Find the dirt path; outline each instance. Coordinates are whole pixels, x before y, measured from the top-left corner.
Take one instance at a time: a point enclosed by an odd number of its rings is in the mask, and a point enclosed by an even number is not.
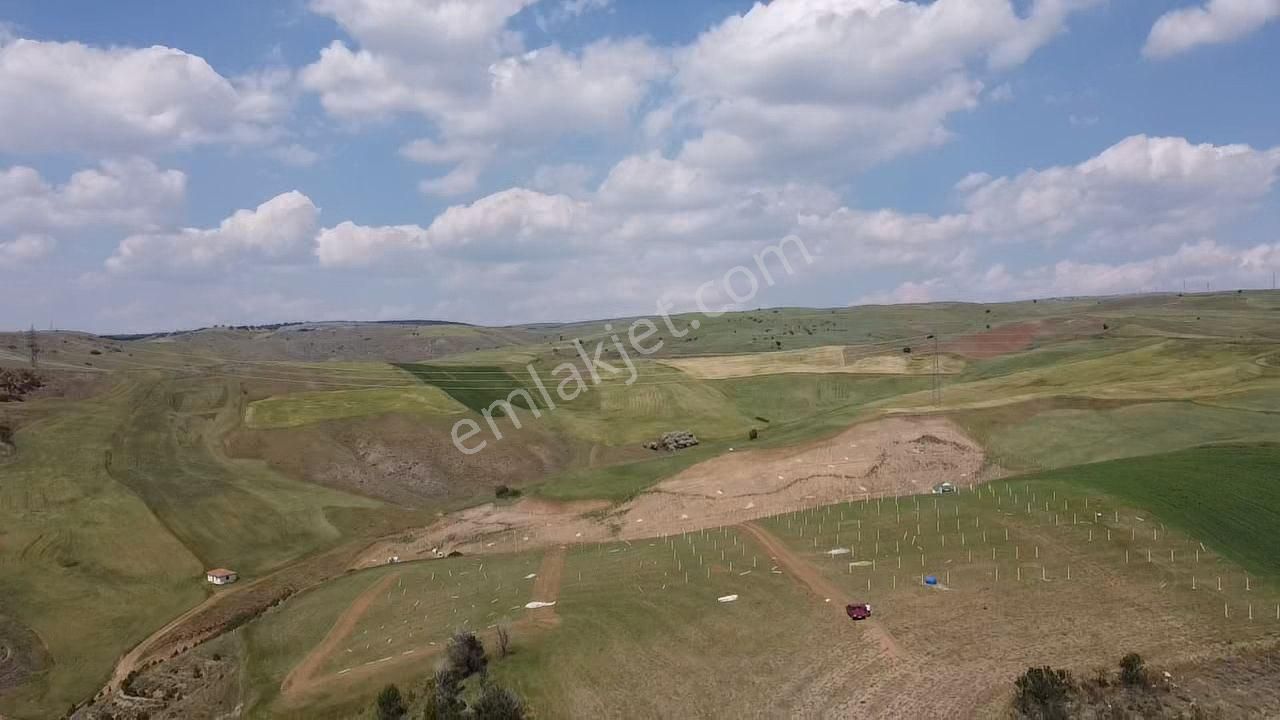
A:
[[[797,555],[780,540],[759,525],[750,522],[741,525],[763,548],[780,567],[804,584],[810,591],[843,619],[848,621],[845,609],[849,594],[823,575],[819,570]],[[869,619],[857,622],[856,626],[865,630],[880,646],[883,653],[891,659],[902,657],[901,650],[893,636],[877,621]]]
[[[320,675],[319,671],[335,653],[373,603],[400,574],[395,573],[387,576],[364,592],[346,609],[323,639],[286,677],[281,686],[281,697],[287,705],[299,705],[299,699],[320,692],[357,684],[366,678],[409,663],[420,663],[444,650],[444,645],[427,645],[411,649],[397,656],[347,669],[331,675]],[[565,549],[560,546],[547,550],[539,568],[529,599],[544,602],[557,602],[559,597],[565,561]],[[512,624],[511,628],[515,633],[530,632],[554,628],[560,621],[554,606],[532,609],[527,616]],[[490,648],[496,645],[496,628],[477,633]]]
[[[548,549],[542,560],[532,590],[531,600],[550,603],[558,602],[565,561],[565,550],[562,545]],[[559,619],[554,605],[532,610],[530,615],[537,624],[552,626],[558,625]]]
[[[297,665],[287,675],[281,686],[282,695],[286,696],[307,694],[318,684],[322,684],[323,678],[317,678],[318,672],[353,630],[356,624],[365,614],[376,599],[395,581],[399,578],[400,573],[390,573],[362,593],[340,616],[321,642]]]

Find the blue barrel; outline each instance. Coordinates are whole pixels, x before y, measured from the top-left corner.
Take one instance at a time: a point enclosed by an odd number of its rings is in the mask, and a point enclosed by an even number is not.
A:
[[[938,581],[937,577],[934,575],[927,575],[924,579],[925,584],[930,585],[937,585]]]

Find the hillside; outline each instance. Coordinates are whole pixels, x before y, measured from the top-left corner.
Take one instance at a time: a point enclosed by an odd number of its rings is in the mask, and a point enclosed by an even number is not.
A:
[[[18,718],[47,717],[109,685],[107,700],[82,712],[120,712],[124,677],[152,661],[166,660],[138,681],[161,683],[162,668],[199,668],[228,682],[190,685],[252,716],[334,717],[364,706],[385,677],[416,684],[432,663],[410,653],[383,672],[339,673],[387,653],[351,645],[351,663],[317,655],[305,683],[293,671],[361,594],[373,587],[415,587],[429,610],[422,637],[441,643],[452,629],[511,622],[521,650],[497,670],[545,714],[570,704],[584,715],[609,712],[617,692],[652,715],[698,700],[694,688],[713,682],[707,703],[792,711],[839,696],[857,697],[887,712],[897,700],[791,670],[789,690],[769,701],[742,688],[773,673],[772,648],[802,649],[841,632],[831,649],[868,668],[878,662],[864,641],[883,632],[899,655],[941,674],[942,696],[976,709],[998,705],[997,684],[1036,658],[1013,652],[1055,597],[1041,586],[995,584],[1071,571],[1105,584],[1104,620],[1087,633],[1066,618],[1051,631],[1072,639],[1051,660],[1084,665],[1134,645],[1169,663],[1191,660],[1159,637],[1185,637],[1223,654],[1230,643],[1265,643],[1280,626],[1136,621],[1125,603],[1156,588],[1187,582],[1180,554],[1203,546],[1196,583],[1251,574],[1250,594],[1225,595],[1228,613],[1275,612],[1274,522],[1268,478],[1279,464],[1270,444],[1280,442],[1280,292],[826,309],[768,309],[709,318],[679,339],[661,330],[662,349],[625,358],[606,342],[598,382],[577,351],[607,340],[606,321],[502,328],[384,323],[327,323],[256,329],[223,328],[126,339],[67,332],[40,333],[42,386],[0,406],[7,450],[0,456],[0,644],[0,713]],[[962,644],[930,642],[921,627],[945,621],[962,639],[982,632],[960,613],[982,607],[1008,625],[1006,661],[987,666],[993,685],[936,669],[970,657]],[[522,577],[542,572],[564,546],[554,623],[509,608],[528,601]],[[887,612],[880,630],[852,633],[810,596],[873,597]],[[1102,553],[1096,533],[1133,533],[1137,516],[1178,534]],[[664,699],[625,684],[658,665],[677,666],[688,680]],[[987,564],[968,568],[966,524],[1009,532]],[[1115,514],[1084,535],[1058,536],[1066,497],[1079,522],[1084,502]],[[924,571],[954,574],[950,605],[908,592]],[[642,445],[674,429],[694,432],[701,444],[672,454]],[[471,608],[439,574],[476,573],[487,567]],[[1123,559],[1152,549],[1174,560],[1146,575],[1127,575]],[[411,619],[403,604],[373,604],[355,628]],[[0,335],[0,366],[22,368],[25,337]],[[220,566],[236,568],[243,579],[228,589],[210,590],[202,571]],[[927,492],[944,479],[970,489],[935,511]],[[459,453],[453,439],[460,421],[474,422],[482,451]],[[840,547],[876,568],[872,575],[819,551]],[[1171,595],[1137,607],[1144,617],[1166,617]],[[773,623],[744,644],[728,641],[740,626],[761,627]],[[912,682],[896,660],[882,683]],[[560,384],[576,372],[582,391],[567,399]],[[389,642],[399,654],[422,646],[406,636]],[[705,600],[736,593],[745,599],[723,607]],[[525,496],[494,502],[499,485]],[[722,648],[712,657],[671,646]],[[879,542],[869,534],[895,508]],[[392,555],[409,564],[378,569]]]

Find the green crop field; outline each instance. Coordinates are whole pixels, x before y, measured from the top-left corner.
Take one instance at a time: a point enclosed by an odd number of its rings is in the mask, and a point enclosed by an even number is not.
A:
[[[422,382],[439,388],[463,405],[477,412],[488,409],[491,404],[498,400],[506,400],[512,391],[521,390],[528,392],[534,405],[540,405],[537,391],[527,385],[524,379],[518,379],[501,366],[475,365],[449,365],[416,363],[396,365],[401,369],[410,373]],[[529,409],[529,401],[518,395],[512,404],[516,407]]]
[[[1227,557],[1254,572],[1280,579],[1280,444],[1205,446],[1171,453],[1079,466],[1034,476],[1035,480],[1068,483],[1084,489],[1105,493],[1134,506],[1148,509],[1167,522],[1206,542]]]

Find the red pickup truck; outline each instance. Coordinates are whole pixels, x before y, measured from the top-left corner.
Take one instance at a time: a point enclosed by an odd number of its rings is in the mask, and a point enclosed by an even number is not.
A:
[[[846,606],[846,612],[851,619],[856,621],[866,619],[870,617],[872,613],[871,605],[867,603],[858,603],[856,604],[850,604]]]

